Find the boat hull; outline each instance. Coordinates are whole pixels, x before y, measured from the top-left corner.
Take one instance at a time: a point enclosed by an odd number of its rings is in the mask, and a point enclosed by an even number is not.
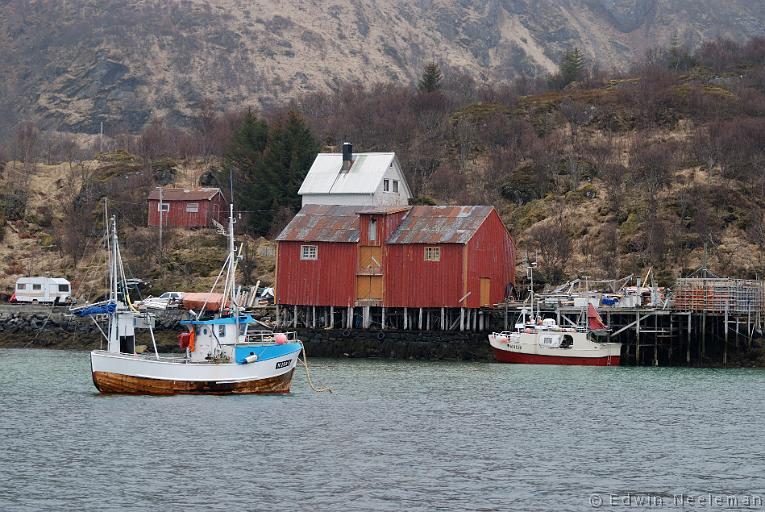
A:
[[[574,365],[595,366],[618,366],[620,363],[620,356],[584,357],[574,357],[551,355],[544,355],[513,352],[492,347],[494,357],[496,361],[505,363],[528,364]]]
[[[95,386],[101,393],[108,394],[172,395],[177,394],[266,394],[289,393],[294,369],[286,373],[274,377],[252,380],[233,382],[205,381],[185,381],[158,379],[125,375],[109,372],[100,372],[94,371],[92,375]]]
[[[104,351],[91,351],[91,366],[93,383],[101,393],[165,395],[180,394],[231,394],[286,393],[290,391],[292,378],[300,351],[300,344],[294,344],[294,350],[288,350],[290,346],[283,346],[277,357],[257,361],[250,364],[222,363],[192,363],[177,359],[157,359]]]

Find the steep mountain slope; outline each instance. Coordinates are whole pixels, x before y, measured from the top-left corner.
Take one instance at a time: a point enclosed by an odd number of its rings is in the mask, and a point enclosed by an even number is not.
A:
[[[326,1],[241,0],[10,0],[0,3],[0,133],[20,119],[33,118],[45,128],[95,133],[104,121],[107,132],[136,131],[150,118],[163,115],[181,121],[211,102],[215,109],[263,108],[306,91],[325,90],[342,81],[413,83],[426,61],[438,60],[443,68],[465,71],[478,81],[497,82],[523,74],[540,76],[554,69],[560,54],[576,45],[603,68],[622,68],[651,45],[666,44],[674,37],[692,46],[703,39],[724,36],[739,40],[765,33],[765,3],[743,0],[479,0],[470,3],[453,0],[338,0]]]

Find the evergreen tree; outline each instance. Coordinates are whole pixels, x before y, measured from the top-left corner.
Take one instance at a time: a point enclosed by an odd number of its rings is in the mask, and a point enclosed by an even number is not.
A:
[[[567,52],[564,56],[560,65],[560,73],[563,87],[575,81],[581,80],[584,69],[584,57],[579,48],[574,48],[574,50]]]
[[[442,77],[441,71],[437,63],[431,62],[425,66],[422,76],[418,83],[418,89],[420,92],[427,93],[434,92],[440,90]]]
[[[229,173],[233,171],[234,185],[234,200],[236,204],[245,207],[247,202],[246,191],[256,172],[256,167],[262,158],[262,154],[266,146],[268,135],[268,126],[266,122],[258,118],[249,110],[238,129],[234,132],[224,159],[225,169],[218,176],[218,182],[224,186],[224,194],[228,197],[228,191],[225,185],[229,183]]]
[[[285,118],[276,121],[268,129],[265,145],[260,153],[256,155],[256,160],[243,185],[243,204],[250,213],[250,224],[256,234],[266,235],[281,227],[273,225],[275,215],[281,211],[288,210],[295,214],[301,206],[301,200],[297,192],[320,146],[298,113],[290,111]],[[262,137],[254,139],[262,142]]]

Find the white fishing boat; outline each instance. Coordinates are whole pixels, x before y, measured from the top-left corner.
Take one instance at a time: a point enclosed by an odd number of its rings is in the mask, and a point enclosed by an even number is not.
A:
[[[582,320],[573,325],[565,327],[558,325],[556,319],[534,316],[533,268],[529,267],[531,279],[530,292],[531,303],[530,312],[524,307],[513,331],[494,332],[488,337],[495,360],[508,363],[602,366],[616,366],[620,365],[621,343],[599,341],[597,334],[607,333],[607,327],[592,304],[588,304],[586,311],[582,310]]]
[[[243,315],[236,301],[235,275],[237,258],[233,232],[233,206],[231,206],[228,230],[229,252],[225,265],[226,275],[223,296],[227,299],[220,307],[220,312],[210,319],[203,319],[204,308],[190,319],[181,322],[189,331],[179,334],[179,342],[185,353],[162,355],[158,354],[153,331],[154,315],[147,312],[140,312],[131,304],[121,259],[115,220],[111,219],[109,240],[110,260],[109,270],[110,284],[110,300],[72,310],[79,316],[108,315],[108,331],[101,331],[107,342],[106,350],[95,350],[90,353],[93,383],[101,393],[155,394],[159,395],[180,394],[289,393],[294,370],[303,345],[293,333],[277,333],[257,329],[260,324],[249,315]],[[135,329],[147,329],[150,334],[154,353],[136,354]]]

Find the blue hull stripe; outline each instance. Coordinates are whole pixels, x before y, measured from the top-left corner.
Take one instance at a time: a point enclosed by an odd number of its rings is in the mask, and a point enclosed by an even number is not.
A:
[[[242,365],[245,361],[245,357],[255,354],[258,362],[261,361],[283,357],[300,351],[301,347],[299,343],[288,343],[279,345],[238,345],[236,348],[235,360]]]

